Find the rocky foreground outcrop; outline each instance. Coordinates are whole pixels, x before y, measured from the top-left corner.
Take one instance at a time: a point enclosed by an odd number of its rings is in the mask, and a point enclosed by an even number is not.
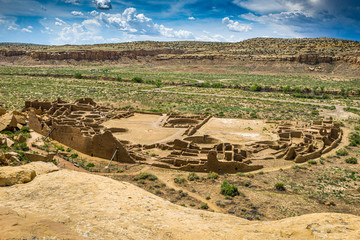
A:
[[[6,166],[2,167],[0,167],[0,187],[7,186],[9,186],[17,184],[27,183],[31,181],[38,175],[50,172],[57,171],[58,169],[55,165],[51,163],[39,162],[33,162],[28,164],[15,167]]]
[[[66,170],[62,170],[38,176],[30,183],[0,188],[0,205],[17,212],[21,216],[34,216],[64,225],[64,231],[69,231],[66,239],[77,239],[76,233],[83,239],[237,239],[360,239],[360,217],[346,214],[332,213],[313,214],[269,222],[252,222],[229,215],[189,209],[173,204],[128,183],[116,181],[109,178]],[[30,235],[29,231],[22,231],[20,223],[17,229],[15,224],[11,229],[13,234],[17,233],[16,238],[29,237],[48,238],[52,236],[65,237],[53,232],[39,230],[42,225],[34,225],[34,234]],[[4,223],[9,216],[0,212],[0,223]],[[0,231],[0,237],[6,236],[8,228],[2,227]]]

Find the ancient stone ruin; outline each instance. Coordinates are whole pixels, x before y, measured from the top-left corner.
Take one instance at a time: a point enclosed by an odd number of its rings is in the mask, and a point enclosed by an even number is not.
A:
[[[115,161],[126,163],[138,163],[184,171],[229,173],[253,171],[263,168],[264,161],[290,161],[301,163],[311,159],[317,158],[335,148],[342,139],[342,131],[339,124],[328,121],[315,121],[303,124],[271,122],[276,126],[271,133],[271,140],[260,140],[256,137],[249,140],[224,140],[219,133],[225,135],[230,134],[247,136],[255,133],[242,133],[240,128],[236,124],[246,120],[234,119],[236,132],[207,131],[214,134],[204,134],[211,121],[220,120],[209,116],[196,116],[176,114],[156,114],[121,110],[100,105],[88,98],[82,98],[70,104],[59,99],[53,102],[26,101],[24,111],[28,113],[29,119],[29,127],[44,136],[49,135],[53,139],[65,145],[88,155],[106,159],[110,159],[118,148]],[[148,119],[149,128],[144,128],[144,136],[137,143],[134,139],[133,132],[142,126],[136,124],[139,118],[142,125]],[[157,131],[163,133],[162,137],[155,140],[149,145],[142,142],[147,136],[156,135]],[[149,151],[155,151],[154,155],[149,155]]]
[[[110,109],[106,107],[97,105],[91,98],[80,99],[73,103],[67,103],[59,99],[54,102],[41,102],[35,101],[31,102],[27,101],[25,104],[25,111],[29,111],[29,127],[35,131],[45,136],[49,134],[51,138],[67,146],[89,155],[107,159],[110,159],[116,150],[119,149],[116,158],[118,161],[126,163],[135,163],[134,159],[127,152],[122,143],[113,136],[110,130],[106,130],[100,124],[107,119],[116,117],[115,113],[110,113]]]

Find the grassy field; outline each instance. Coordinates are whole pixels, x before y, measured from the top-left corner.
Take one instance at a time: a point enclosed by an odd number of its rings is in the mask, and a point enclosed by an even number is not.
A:
[[[165,92],[151,91],[156,89],[155,81],[160,80],[162,88],[172,83],[184,83],[197,81],[226,84],[230,83],[233,85],[237,83],[250,86],[256,83],[262,86],[269,85],[281,87],[285,85],[301,87],[318,86],[326,86],[326,89],[355,88],[358,79],[351,79],[335,80],[330,77],[322,77],[315,75],[261,75],[251,74],[229,73],[206,73],[209,69],[205,68],[198,72],[194,72],[194,68],[180,66],[166,67],[159,67],[148,65],[125,65],[127,66],[108,67],[85,66],[77,67],[28,67],[0,66],[0,101],[7,109],[19,109],[24,106],[24,100],[55,100],[58,96],[67,101],[71,101],[84,97],[91,97],[96,101],[117,107],[130,107],[137,110],[147,110],[161,112],[177,112],[197,114],[209,114],[221,117],[248,118],[252,119],[259,118],[272,119],[301,120],[320,119],[323,111],[334,111],[337,105],[356,107],[360,107],[360,102],[357,95],[350,96],[338,94],[308,93],[298,96],[292,93],[273,91],[269,92],[263,91],[255,91],[218,87],[200,87],[196,86],[169,88]],[[127,82],[122,79],[131,79],[136,76],[142,78],[142,83]],[[84,76],[98,76],[94,79],[84,79]],[[42,76],[29,76],[20,74],[42,74]],[[215,66],[213,70],[220,71]],[[104,77],[113,77],[105,80]],[[77,73],[81,77],[76,77]]]
[[[42,77],[16,76],[6,75],[1,77],[0,101],[7,109],[19,109],[24,106],[24,101],[33,99],[54,101],[58,96],[67,101],[72,101],[84,97],[90,97],[99,102],[102,102],[108,105],[112,104],[116,107],[130,107],[140,110],[146,110],[164,112],[178,112],[198,114],[211,114],[222,117],[262,118],[275,119],[317,119],[322,109],[328,109],[328,107],[284,102],[276,103],[270,100],[262,100],[242,98],[239,91],[240,98],[207,96],[197,95],[186,95],[174,93],[164,93],[153,91],[146,92],[138,90],[146,90],[155,89],[155,86],[150,84],[97,80],[74,79],[64,78]]]
[[[144,81],[149,80],[160,80],[167,83],[184,83],[201,81],[206,82],[220,84],[226,87],[233,88],[239,86],[246,86],[250,87],[257,84],[264,88],[267,87],[289,87],[294,89],[297,87],[303,89],[313,89],[334,90],[339,91],[342,89],[346,90],[360,91],[360,78],[341,78],[332,76],[328,76],[305,74],[280,74],[276,75],[262,74],[244,74],[242,70],[236,69],[232,66],[225,66],[221,68],[214,67],[212,68],[207,68],[192,66],[169,66],[161,67],[149,64],[150,65],[126,65],[113,67],[113,66],[106,67],[102,66],[56,67],[26,67],[0,66],[0,73],[5,74],[27,73],[48,74],[62,74],[73,75],[79,73],[85,76],[112,77],[116,78],[120,77],[124,79],[131,79],[134,77],[141,77]]]

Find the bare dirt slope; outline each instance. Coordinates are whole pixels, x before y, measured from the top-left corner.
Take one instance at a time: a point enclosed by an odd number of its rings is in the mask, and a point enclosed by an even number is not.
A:
[[[360,239],[360,217],[351,215],[332,213],[306,215],[272,222],[252,222],[232,216],[184,208],[173,204],[128,183],[116,181],[105,177],[65,170],[39,175],[30,183],[0,188],[0,206],[17,211],[21,218],[28,214],[63,224],[81,236],[96,239],[264,239],[268,238],[275,239],[324,239]],[[0,237],[4,237],[5,228],[0,228]],[[3,222],[7,215],[1,214],[0,222]],[[23,237],[34,237],[25,231]],[[68,234],[69,239],[77,237]],[[20,225],[17,232],[21,233]]]

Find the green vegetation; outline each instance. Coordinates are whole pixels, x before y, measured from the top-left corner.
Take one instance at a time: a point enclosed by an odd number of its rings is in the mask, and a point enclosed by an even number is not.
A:
[[[286,191],[286,190],[285,186],[283,182],[279,182],[275,184],[275,189],[281,191]]]
[[[76,153],[74,153],[69,156],[73,159],[74,159],[78,157],[78,154]]]
[[[207,176],[208,179],[217,179],[219,176],[217,173],[213,172],[209,172]]]
[[[132,80],[132,82],[137,83],[143,83],[144,82],[142,78],[140,77],[133,77]]]
[[[80,73],[75,73],[74,76],[76,79],[82,79],[82,74]]]
[[[202,202],[201,205],[201,209],[208,209],[209,208],[207,203]]]
[[[360,136],[359,132],[353,132],[350,134],[349,141],[350,139],[350,144],[348,145],[352,146],[356,146],[360,145]]]
[[[178,184],[181,184],[186,182],[186,179],[182,177],[176,177],[175,179],[174,177],[174,182]]]
[[[250,91],[254,92],[257,91],[261,91],[262,88],[256,83],[252,86],[251,85]]]
[[[339,156],[347,156],[349,154],[347,150],[344,149],[340,149],[336,151],[336,155]]]
[[[296,164],[291,167],[294,169],[299,169],[306,170],[307,168],[307,167],[303,165],[298,165]]]
[[[149,173],[143,172],[140,173],[140,174],[135,177],[134,178],[135,181],[139,180],[143,180],[147,179],[151,181],[154,181],[158,179],[157,176],[154,175]]]
[[[227,196],[233,197],[239,195],[239,192],[237,187],[231,184],[227,181],[224,181],[221,185],[221,194]]]
[[[198,175],[194,172],[193,172],[189,173],[189,174],[187,178],[189,181],[194,181],[200,179]]]
[[[357,164],[358,162],[356,158],[355,157],[352,157],[345,159],[345,162],[351,164]]]
[[[22,143],[14,144],[13,148],[17,150],[24,151],[29,151],[30,149],[25,142]]]
[[[93,163],[89,163],[85,166],[89,168],[95,167],[95,164]]]
[[[318,161],[311,159],[306,162],[311,165],[315,165],[318,163],[316,162]]]

